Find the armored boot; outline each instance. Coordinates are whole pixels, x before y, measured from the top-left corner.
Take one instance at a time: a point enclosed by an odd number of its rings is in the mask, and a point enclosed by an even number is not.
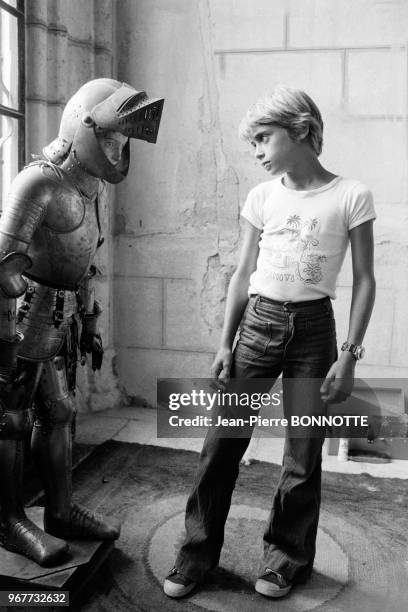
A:
[[[62,562],[67,555],[69,548],[67,543],[58,538],[43,532],[26,516],[22,497],[23,483],[24,435],[29,429],[29,422],[28,411],[13,412],[4,410],[1,417],[1,434],[6,434],[9,439],[0,439],[0,470],[1,474],[0,501],[0,544],[9,551],[22,554],[31,559],[42,566],[54,566]],[[10,439],[12,435],[17,439]]]
[[[52,361],[45,363],[35,403],[35,419],[32,437],[32,453],[42,480],[45,496],[44,528],[46,532],[60,538],[78,539],[115,540],[120,536],[120,526],[114,521],[108,522],[102,517],[72,502],[72,441],[75,418],[75,409],[67,388],[64,358],[59,356]]]

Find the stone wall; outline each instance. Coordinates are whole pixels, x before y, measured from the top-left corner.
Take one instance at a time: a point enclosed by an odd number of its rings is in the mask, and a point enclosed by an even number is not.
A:
[[[159,139],[155,147],[139,141],[132,144],[132,175],[119,187],[115,221],[115,332],[120,382],[125,394],[154,403],[156,377],[207,376],[220,331],[226,287],[236,259],[239,236],[239,210],[250,187],[267,178],[237,138],[237,124],[251,102],[278,83],[305,89],[317,102],[325,119],[325,144],[322,162],[332,171],[362,180],[373,189],[378,217],[376,224],[376,273],[378,281],[378,297],[366,340],[367,358],[359,368],[360,376],[402,377],[408,375],[407,346],[408,297],[407,131],[407,41],[408,3],[395,0],[273,0],[190,0],[122,0],[118,5],[117,21],[119,77],[166,99]],[[335,304],[339,341],[345,339],[351,290],[350,258],[346,259]]]
[[[26,28],[27,38],[26,47],[27,153],[29,162],[31,154],[39,154],[44,146],[56,137],[63,109],[70,96],[84,83],[92,78],[113,76],[113,51],[115,44],[115,0],[30,0],[26,4]],[[112,212],[108,202],[113,196],[113,190],[108,186],[101,200],[101,218],[106,242],[98,252],[96,264],[102,273],[97,280],[96,291],[103,308],[101,327],[105,343],[105,357],[102,372],[95,374],[88,368],[78,368],[79,387],[77,397],[78,410],[93,410],[111,406],[119,401],[117,379],[113,372],[115,354],[113,336],[112,279],[113,271]]]

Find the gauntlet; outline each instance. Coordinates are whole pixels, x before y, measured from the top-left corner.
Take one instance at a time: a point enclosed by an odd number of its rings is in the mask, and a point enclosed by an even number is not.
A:
[[[87,313],[82,316],[82,330],[80,340],[81,363],[83,366],[86,362],[86,354],[92,354],[92,369],[95,371],[101,369],[104,351],[102,344],[102,340],[97,328],[97,320],[102,311],[99,303],[95,300],[93,309],[93,313]]]

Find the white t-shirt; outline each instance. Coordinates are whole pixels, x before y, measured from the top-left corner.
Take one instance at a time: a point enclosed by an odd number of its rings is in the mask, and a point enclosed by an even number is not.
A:
[[[256,270],[250,277],[249,295],[256,294],[282,301],[300,301],[313,300],[328,296],[334,299],[337,278],[349,243],[348,231],[365,222],[376,218],[371,192],[360,182],[338,176],[329,183],[319,188],[306,191],[298,191],[285,187],[281,178],[262,183],[250,191],[242,211],[241,215],[262,232]]]

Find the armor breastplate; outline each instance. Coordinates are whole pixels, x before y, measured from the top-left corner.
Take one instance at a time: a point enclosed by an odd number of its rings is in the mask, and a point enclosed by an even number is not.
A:
[[[86,275],[93,260],[97,248],[99,233],[95,199],[91,200],[79,192],[69,179],[64,176],[62,181],[54,184],[54,191],[53,196],[49,201],[45,216],[34,234],[27,253],[32,260],[32,266],[26,275],[35,281],[57,288],[74,290]]]

